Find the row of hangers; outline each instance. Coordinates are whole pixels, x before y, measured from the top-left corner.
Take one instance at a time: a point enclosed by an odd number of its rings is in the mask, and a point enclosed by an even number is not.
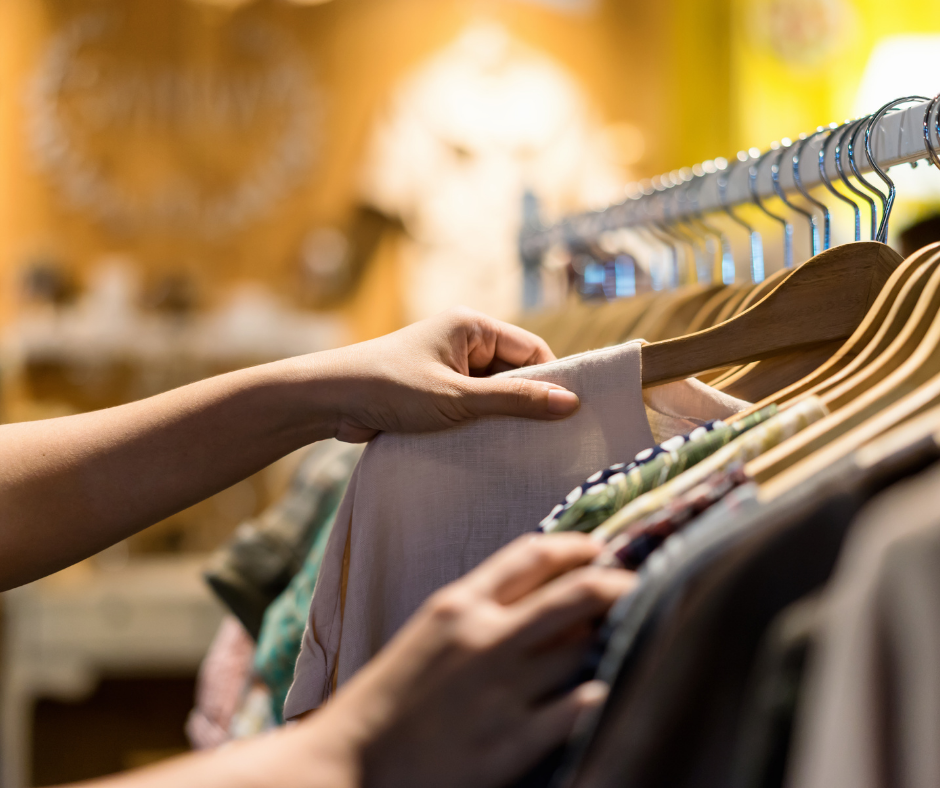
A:
[[[757,243],[751,244],[755,281],[744,287],[700,282],[675,290],[674,302],[695,301],[702,328],[645,345],[642,350],[643,387],[696,376],[739,397],[742,381],[751,380],[751,390],[764,390],[748,413],[774,403],[784,409],[809,396],[819,396],[830,411],[828,416],[749,464],[747,471],[772,498],[878,436],[934,409],[940,426],[940,244],[929,245],[905,259],[886,245],[889,219],[897,190],[873,153],[870,140],[881,119],[904,103],[924,101],[912,110],[922,114],[924,154],[939,169],[940,95],[932,100],[911,96],[888,103],[872,116],[824,128],[804,138],[790,152],[795,182],[808,207],[778,192],[783,202],[809,221],[813,255],[799,267],[785,267],[763,280],[756,264]],[[645,231],[673,247],[678,261],[682,247],[701,255],[711,237],[716,256],[713,271],[727,270],[727,242],[696,206],[694,173],[692,179],[679,179],[617,207],[620,216],[651,215],[651,202],[674,204],[683,199],[692,207],[684,215],[661,213]],[[811,138],[823,138],[819,156],[821,180],[827,191],[853,206],[856,241],[831,247],[829,208],[800,185],[799,158]],[[754,204],[784,226],[785,261],[792,260],[792,230],[786,217],[769,211],[754,186],[762,168],[769,160],[776,192],[786,146],[773,146],[770,151],[741,159],[737,166],[747,164],[749,186]],[[885,194],[865,180],[855,157],[861,136],[869,165],[888,188]],[[864,197],[870,209],[872,240],[860,241],[861,209],[845,192]],[[844,191],[826,177],[825,162],[831,150]],[[844,152],[854,179],[878,198],[881,208],[847,177],[841,156]],[[628,301],[654,303],[662,294],[645,294]],[[733,167],[719,178],[719,189],[725,193]],[[706,303],[712,312],[710,322],[701,317]],[[537,317],[529,325],[538,331]]]

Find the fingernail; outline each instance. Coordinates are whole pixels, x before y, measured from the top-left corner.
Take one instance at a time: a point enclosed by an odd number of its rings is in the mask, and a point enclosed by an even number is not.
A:
[[[579,406],[579,398],[573,392],[563,389],[551,389],[548,393],[548,401],[547,408],[549,413],[553,415],[568,415],[574,412]]]
[[[595,680],[584,683],[580,689],[581,702],[588,706],[594,706],[604,702],[609,693],[610,689],[608,684],[599,680]]]

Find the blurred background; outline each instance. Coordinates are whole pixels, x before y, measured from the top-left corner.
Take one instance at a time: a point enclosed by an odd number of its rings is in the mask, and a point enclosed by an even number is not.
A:
[[[622,199],[626,183],[791,136],[868,111],[895,97],[940,91],[940,4],[926,0],[333,0],[0,0],[0,418],[7,422],[52,417],[120,404],[229,369],[368,339],[461,302],[506,319],[520,314],[523,282],[517,249],[525,192],[537,196],[542,220]],[[281,499],[298,464],[295,456],[66,572],[0,597],[3,636],[0,735],[3,788],[89,778],[157,760],[190,747],[196,673],[222,621],[222,607],[201,575],[212,552]],[[900,174],[895,230],[932,218],[940,201],[937,173],[909,182]],[[263,729],[265,713],[242,698],[240,731]]]

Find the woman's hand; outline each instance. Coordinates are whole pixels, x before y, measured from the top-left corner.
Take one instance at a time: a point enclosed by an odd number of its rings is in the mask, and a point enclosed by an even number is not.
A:
[[[626,571],[587,566],[601,549],[588,536],[568,534],[523,537],[504,548],[467,575],[434,594],[375,659],[363,668],[325,707],[293,726],[215,750],[166,761],[148,768],[83,786],[94,788],[358,788],[498,788],[517,779],[568,736],[578,715],[604,701],[607,687],[596,681],[565,689],[585,657],[596,623],[619,597],[633,589],[636,576]]]
[[[434,594],[387,646],[327,706],[298,727],[309,726],[311,736],[334,738],[333,752],[350,752],[362,771],[352,779],[356,785],[419,788],[483,788],[504,785],[518,777],[567,737],[579,713],[604,701],[607,687],[595,681],[565,691],[585,657],[598,621],[619,597],[634,588],[635,574],[586,566],[598,554],[599,545],[578,533],[553,536],[528,536],[518,539],[461,579]]]
[[[484,377],[501,371],[555,360],[545,341],[524,330],[464,308],[449,311],[386,336],[321,355],[325,377],[334,384],[336,410],[340,414],[337,437],[348,442],[365,442],[381,431],[400,432],[424,432],[444,429],[483,415],[508,415],[555,421],[570,415],[578,408],[578,396],[556,385],[515,378],[492,379]]]

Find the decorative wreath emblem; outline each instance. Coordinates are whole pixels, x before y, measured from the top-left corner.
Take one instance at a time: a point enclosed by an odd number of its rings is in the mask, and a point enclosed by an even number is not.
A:
[[[113,18],[99,13],[80,16],[53,37],[28,88],[28,136],[40,167],[50,175],[67,203],[112,227],[129,232],[148,230],[194,232],[210,238],[229,234],[270,212],[309,171],[320,127],[319,100],[304,64],[291,44],[270,28],[254,26],[233,31],[232,50],[241,66],[230,69],[185,68],[172,63],[156,66],[116,60],[107,39],[120,31]]]

